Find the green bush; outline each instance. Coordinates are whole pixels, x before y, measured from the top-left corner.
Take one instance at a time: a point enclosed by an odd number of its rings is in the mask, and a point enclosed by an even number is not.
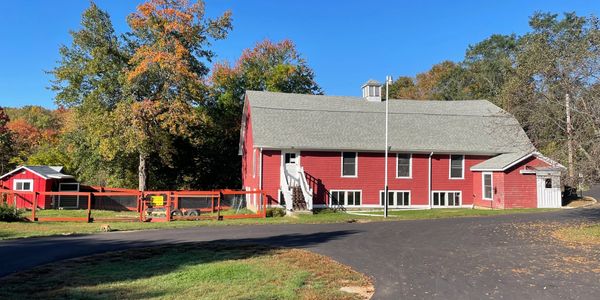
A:
[[[10,206],[4,203],[0,204],[0,221],[7,222],[19,221],[23,220],[22,216],[23,210],[19,209],[15,209],[15,207],[14,206]]]
[[[286,215],[286,213],[284,209],[283,208],[275,207],[269,207],[271,208],[267,208],[266,215],[268,217],[282,217]]]
[[[339,211],[333,208],[321,208],[319,209],[313,209],[313,213],[316,214],[327,214],[336,213]]]

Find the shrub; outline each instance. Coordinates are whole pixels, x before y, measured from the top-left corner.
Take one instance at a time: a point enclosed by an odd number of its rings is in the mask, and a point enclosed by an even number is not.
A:
[[[338,210],[334,208],[322,208],[318,209],[313,209],[313,213],[316,214],[326,214],[337,213]]]
[[[283,208],[275,207],[269,207],[271,208],[267,208],[266,215],[268,217],[282,217],[286,215],[286,213],[284,209]]]
[[[19,221],[23,220],[22,216],[23,210],[19,209],[17,209],[13,206],[10,206],[4,203],[3,203],[1,204],[0,205],[0,221],[7,222]]]

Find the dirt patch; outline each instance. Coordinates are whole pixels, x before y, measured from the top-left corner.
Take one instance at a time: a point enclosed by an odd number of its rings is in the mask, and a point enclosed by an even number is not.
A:
[[[580,198],[572,200],[567,204],[566,203],[565,207],[573,208],[577,208],[584,207],[595,204],[597,202],[594,198],[588,197],[582,197],[584,198]]]
[[[355,294],[359,295],[362,299],[371,299],[374,293],[374,291],[373,287],[365,286],[348,286],[340,288],[340,292],[341,291],[348,293]]]

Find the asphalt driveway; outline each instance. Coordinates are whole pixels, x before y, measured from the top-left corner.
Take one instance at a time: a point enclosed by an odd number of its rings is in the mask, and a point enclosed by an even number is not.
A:
[[[376,299],[422,298],[450,299],[600,299],[600,250],[596,248],[567,247],[549,236],[552,229],[568,222],[600,221],[600,207],[593,207],[548,213],[522,214],[489,217],[341,224],[236,226],[111,233],[81,236],[24,239],[0,242],[1,275],[58,260],[126,248],[200,241],[216,241],[230,243],[261,243],[279,246],[303,248],[329,256],[375,278]]]

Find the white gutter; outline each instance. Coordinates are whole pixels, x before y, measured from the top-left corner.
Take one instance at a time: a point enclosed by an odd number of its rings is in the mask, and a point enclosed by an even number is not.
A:
[[[263,186],[262,188],[262,183],[263,167],[263,163],[262,159],[263,147],[259,148],[259,190],[261,190],[262,192]]]
[[[432,157],[433,153],[432,151],[429,155],[428,164],[428,201],[429,209],[432,209],[432,165]]]

